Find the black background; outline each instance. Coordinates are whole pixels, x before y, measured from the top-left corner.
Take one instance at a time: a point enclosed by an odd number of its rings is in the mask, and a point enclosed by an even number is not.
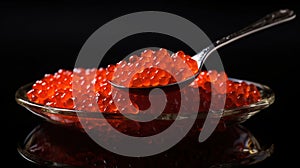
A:
[[[111,1],[103,3],[96,1],[65,1],[57,3],[50,1],[0,1],[0,14],[1,64],[1,70],[2,74],[1,83],[4,93],[1,100],[2,113],[1,117],[2,129],[1,139],[5,149],[9,149],[4,156],[2,164],[8,163],[12,166],[23,167],[35,167],[31,163],[20,157],[15,148],[19,137],[27,133],[42,120],[17,104],[14,98],[15,91],[22,85],[39,79],[46,73],[52,73],[61,68],[69,69],[73,67],[80,48],[90,35],[102,25],[111,20],[128,13],[147,10],[155,10],[173,13],[183,17],[194,23],[202,29],[212,41],[241,28],[272,11],[285,8],[293,9],[296,13],[300,13],[299,6],[285,1],[274,4],[264,5],[249,2],[242,5],[231,3],[217,3],[185,2],[181,1],[175,2],[159,2],[153,1],[149,2],[131,3],[126,2],[119,3]],[[269,86],[274,90],[276,97],[275,103],[268,108],[262,111],[243,124],[261,141],[275,144],[275,153],[269,158],[262,162],[249,167],[271,167],[279,165],[291,167],[296,160],[298,145],[295,136],[299,133],[297,121],[299,86],[296,81],[298,77],[298,63],[295,59],[299,56],[298,45],[300,44],[299,35],[300,26],[298,17],[293,21],[268,29],[226,46],[218,51],[222,59],[225,70],[230,77],[258,82]],[[174,39],[162,36],[160,40],[158,35],[147,35],[134,38],[129,38],[127,42],[122,43],[109,53],[108,59],[113,55],[126,55],[131,49],[157,45],[170,48],[175,51],[182,50],[189,52],[189,48]],[[296,156],[291,152],[296,150]]]

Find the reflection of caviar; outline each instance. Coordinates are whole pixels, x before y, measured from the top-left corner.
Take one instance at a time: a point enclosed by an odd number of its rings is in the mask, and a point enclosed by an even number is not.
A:
[[[147,50],[139,56],[131,56],[128,61],[121,61],[115,65],[110,65],[105,68],[91,69],[76,68],[72,71],[61,69],[53,74],[46,74],[42,79],[37,81],[33,84],[32,89],[27,92],[27,96],[30,101],[48,106],[62,108],[90,111],[113,112],[120,112],[138,113],[139,109],[144,110],[150,106],[147,96],[141,95],[130,95],[131,101],[127,101],[121,94],[116,94],[112,95],[112,87],[107,80],[112,80],[122,85],[127,85],[133,87],[142,87],[164,85],[185,79],[198,71],[197,64],[190,56],[186,55],[181,51],[170,56],[166,49],[161,49],[157,51]],[[200,111],[209,109],[211,96],[214,94],[226,95],[226,99],[225,108],[232,108],[249,104],[254,103],[260,100],[260,93],[255,85],[244,82],[238,82],[229,80],[224,72],[211,71],[202,71],[199,75],[188,87],[200,93]],[[167,97],[181,100],[178,94],[168,93]],[[174,107],[164,110],[168,113],[172,113]],[[73,97],[74,92],[79,96]]]
[[[113,153],[100,146],[85,132],[74,131],[70,129],[66,129],[48,123],[44,123],[34,129],[29,136],[30,140],[26,140],[21,152],[27,153],[26,157],[30,159],[38,159],[64,167],[101,168],[122,168],[130,167],[134,168],[139,167],[164,167],[168,168],[201,167],[221,167],[221,165],[227,165],[223,167],[245,167],[255,161],[260,161],[270,154],[266,149],[261,148],[259,142],[256,141],[254,136],[245,128],[239,125],[233,126],[221,131],[215,131],[211,136],[210,140],[200,143],[198,141],[199,132],[193,133],[189,132],[186,137],[173,147],[168,150],[151,157],[129,157]],[[118,143],[123,139],[115,138],[106,132],[105,126],[98,126],[97,133],[93,136],[102,136],[98,138],[111,144]],[[152,140],[150,144],[159,145],[166,141],[156,141]],[[124,122],[123,126],[129,126],[138,129],[140,128]],[[147,130],[140,130],[140,132],[147,132]],[[252,154],[251,150],[258,151]],[[159,123],[165,123],[165,121]],[[251,157],[251,163],[249,160]]]

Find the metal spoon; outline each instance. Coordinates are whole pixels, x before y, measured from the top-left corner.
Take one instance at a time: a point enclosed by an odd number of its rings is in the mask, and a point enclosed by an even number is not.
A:
[[[167,85],[161,86],[149,87],[145,87],[137,88],[139,87],[132,88],[128,88],[109,81],[114,87],[121,89],[130,89],[130,91],[134,91],[138,92],[143,91],[149,91],[154,88],[159,88],[164,90],[165,91],[176,89],[183,86],[189,85],[199,74],[203,66],[205,61],[211,54],[213,52],[216,50],[241,38],[259,31],[291,20],[295,18],[296,16],[293,10],[287,9],[283,9],[270,13],[253,23],[238,31],[224,37],[216,41],[192,57],[192,59],[196,60],[198,65],[198,72],[184,81],[180,81],[176,83],[172,83]]]

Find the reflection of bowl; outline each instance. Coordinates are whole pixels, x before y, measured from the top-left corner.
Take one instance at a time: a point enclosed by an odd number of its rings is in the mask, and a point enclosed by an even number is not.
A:
[[[162,113],[160,116],[153,120],[148,122],[139,122],[132,120],[130,120],[121,114],[108,113],[102,112],[100,116],[98,112],[86,112],[67,109],[49,107],[34,103],[29,101],[26,95],[27,91],[32,88],[32,84],[28,84],[19,88],[16,93],[16,101],[21,105],[26,108],[33,113],[51,122],[56,124],[60,124],[74,128],[82,128],[81,122],[85,122],[85,128],[94,129],[99,128],[99,130],[105,131],[106,125],[104,125],[108,123],[120,131],[130,135],[139,136],[144,136],[156,134],[171,125],[174,120],[181,120],[182,124],[191,118],[196,116],[190,116],[186,115],[182,116],[178,116],[177,114],[166,114]],[[275,97],[273,91],[267,86],[257,83],[248,81],[233,79],[229,80],[242,82],[243,81],[250,84],[253,84],[257,87],[261,94],[261,101],[248,105],[229,109],[225,109],[221,118],[220,125],[225,125],[244,122],[249,118],[263,109],[266,108],[274,102]],[[201,127],[207,116],[207,113],[199,113],[197,117],[195,126],[198,131]],[[137,117],[137,115],[133,114],[129,117],[131,118]]]
[[[164,152],[157,155],[139,158],[133,157],[128,157],[115,154],[102,148],[93,141],[88,135],[81,132],[56,126],[46,122],[36,127],[26,138],[21,141],[18,150],[23,157],[32,162],[43,166],[68,167],[156,167],[228,167],[248,165],[262,161],[271,155],[273,151],[273,146],[269,144],[260,144],[252,134],[245,128],[240,125],[233,126],[221,131],[214,132],[209,140],[199,143],[197,137],[190,138],[186,138],[181,141],[172,148]]]

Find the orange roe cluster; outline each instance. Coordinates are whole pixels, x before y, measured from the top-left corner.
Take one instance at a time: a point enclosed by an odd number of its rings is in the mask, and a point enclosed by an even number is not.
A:
[[[117,110],[112,101],[111,86],[108,82],[112,77],[114,69],[114,65],[110,65],[106,68],[102,68],[96,69],[97,68],[90,69],[76,68],[72,71],[61,69],[57,72],[53,74],[47,74],[40,80],[38,80],[33,84],[32,89],[27,92],[27,96],[29,100],[38,104],[42,104],[48,106],[62,108],[82,110],[95,111],[101,111],[112,112]],[[95,107],[95,101],[98,104]],[[76,98],[72,95],[76,94]]]
[[[94,112],[98,111],[116,113],[120,112],[137,113],[141,110],[147,109],[150,105],[149,98],[144,95],[130,95],[130,101],[125,99],[124,95],[119,92],[113,95],[112,92],[113,86],[108,82],[109,80],[117,82],[118,84],[133,87],[143,87],[165,85],[188,78],[190,75],[198,71],[197,64],[190,56],[186,55],[181,51],[171,55],[164,48],[157,51],[147,50],[142,52],[140,56],[131,56],[128,61],[121,61],[114,65],[109,65],[105,68],[93,68],[89,69],[79,68],[75,68],[73,71],[61,69],[53,74],[46,74],[42,79],[38,80],[32,85],[32,89],[27,92],[27,96],[30,101],[35,103],[53,107],[89,111]],[[198,76],[188,87],[192,88],[193,92],[199,92],[200,98],[200,102],[199,111],[204,111],[209,109],[211,101],[211,97],[215,94],[226,95],[225,109],[233,108],[257,102],[261,99],[260,93],[255,85],[244,82],[230,81],[225,72],[218,72],[214,70],[202,71]],[[180,94],[171,92],[166,95],[169,102],[180,102]],[[164,112],[171,113],[177,110],[173,108],[179,108],[180,103],[176,104],[169,103]],[[191,102],[194,100],[191,97]]]
[[[194,88],[199,89],[200,101],[200,110],[209,110],[212,96],[217,95],[225,95],[225,109],[229,109],[231,108],[238,107],[251,104],[260,101],[261,97],[260,92],[257,87],[253,84],[249,84],[243,81],[233,81],[228,78],[226,72],[218,72],[214,70],[208,71],[202,71],[197,77],[189,86]]]
[[[198,66],[196,61],[191,58],[191,56],[187,55],[182,51],[179,51],[171,55],[169,53],[166,49],[160,49],[156,51],[150,50],[146,50],[142,52],[140,56],[134,55],[129,57],[129,61],[121,61],[117,63],[115,73],[113,78],[113,82],[118,84],[122,86],[133,87],[140,87],[161,86],[181,81],[190,77],[194,74],[198,72]]]

